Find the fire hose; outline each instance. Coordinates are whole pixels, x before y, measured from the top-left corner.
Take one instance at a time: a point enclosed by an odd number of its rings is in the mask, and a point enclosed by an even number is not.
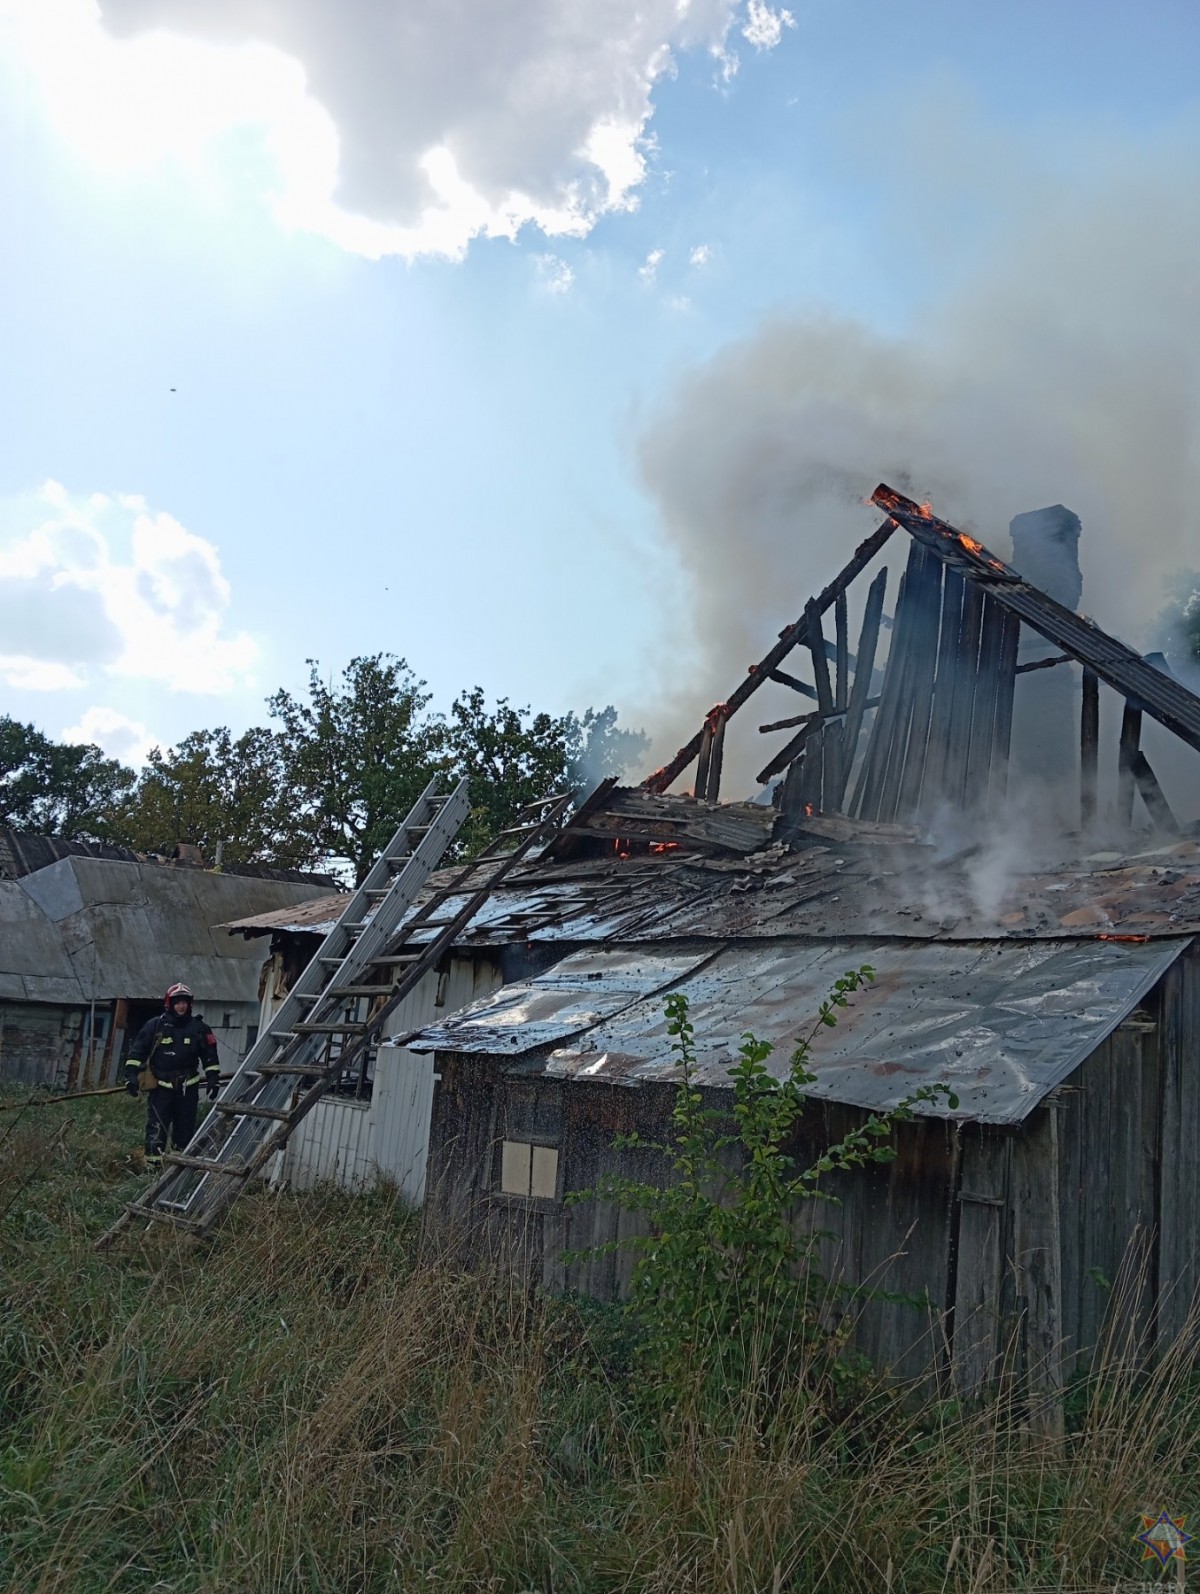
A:
[[[29,1098],[23,1102],[16,1102],[0,1105],[0,1111],[23,1111],[31,1107],[41,1107],[86,1099],[91,1099],[125,1093],[126,1088],[124,1084],[78,1092]],[[221,1085],[227,1084],[235,1075],[223,1074],[218,1078]]]

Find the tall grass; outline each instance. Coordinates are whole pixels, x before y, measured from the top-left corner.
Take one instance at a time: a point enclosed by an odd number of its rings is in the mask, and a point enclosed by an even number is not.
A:
[[[210,1246],[155,1232],[99,1257],[90,1243],[145,1180],[128,1161],[138,1137],[137,1110],[120,1099],[28,1111],[6,1135],[14,1114],[0,1112],[0,1585],[25,1593],[429,1590],[774,1594],[825,1591],[997,1594],[1047,1588],[1103,1589],[1144,1576],[1132,1538],[1139,1510],[1197,1510],[1200,1397],[1189,1341],[1147,1375],[1132,1369],[1115,1327],[1099,1375],[1071,1392],[1071,1429],[1065,1441],[1037,1440],[1023,1426],[1020,1402],[973,1411],[863,1384],[849,1397],[819,1398],[799,1375],[793,1420],[765,1425],[752,1404],[720,1415],[685,1405],[653,1416],[631,1379],[625,1325],[609,1308],[527,1298],[500,1280],[469,1276],[421,1248],[416,1220],[387,1191],[355,1200],[333,1192],[249,1195]]]

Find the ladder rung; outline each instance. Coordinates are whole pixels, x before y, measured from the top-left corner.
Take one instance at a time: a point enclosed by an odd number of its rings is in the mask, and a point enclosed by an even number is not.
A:
[[[380,965],[400,965],[419,962],[424,953],[407,953],[403,954],[388,954],[371,958],[369,967]]]
[[[245,1164],[227,1164],[218,1159],[193,1156],[183,1153],[164,1153],[163,1161],[170,1164],[235,1177],[248,1177],[250,1170]]]
[[[237,1116],[252,1117],[288,1122],[292,1119],[292,1111],[219,1100],[213,1104],[213,1110]]]
[[[393,888],[390,886],[382,887],[368,888],[365,892],[366,896],[380,899],[387,896]]]
[[[407,864],[411,861],[413,854],[410,852],[402,854],[397,854],[389,856],[387,860],[389,867],[396,873],[400,873]]]
[[[143,1217],[150,1220],[160,1221],[193,1233],[202,1233],[206,1231],[207,1225],[199,1221],[182,1217],[151,1206],[146,1206],[139,1203],[133,1203],[126,1206],[126,1212],[133,1216]]]
[[[350,1033],[362,1033],[367,1026],[360,1020],[347,1021],[333,1023],[297,1023],[291,1032],[295,1035],[336,1035]]]
[[[309,1077],[321,1077],[326,1071],[324,1064],[315,1062],[301,1063],[293,1063],[273,1060],[258,1067],[254,1072],[274,1076],[291,1075]]]
[[[331,989],[327,994],[333,998],[341,998],[353,996],[364,996],[384,994],[391,992],[395,987],[391,984],[361,984],[363,985],[342,986]]]
[[[317,961],[328,964],[339,965],[345,961],[346,953],[339,955],[318,955]]]

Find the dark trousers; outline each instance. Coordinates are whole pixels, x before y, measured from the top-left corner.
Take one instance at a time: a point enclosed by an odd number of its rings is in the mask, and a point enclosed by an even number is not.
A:
[[[199,1094],[199,1085],[185,1086],[181,1082],[171,1087],[158,1084],[148,1092],[145,1140],[145,1151],[148,1156],[160,1155],[167,1149],[168,1137],[173,1150],[183,1150],[190,1141],[196,1130]]]

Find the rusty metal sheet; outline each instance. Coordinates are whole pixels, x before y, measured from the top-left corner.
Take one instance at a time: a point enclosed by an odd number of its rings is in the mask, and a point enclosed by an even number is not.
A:
[[[810,1094],[871,1109],[892,1108],[918,1086],[945,1082],[959,1098],[959,1108],[922,1108],[942,1116],[993,1123],[1017,1123],[1111,1033],[1191,940],[1181,938],[1137,944],[1102,940],[1013,943],[854,942],[728,949],[677,985],[687,994],[696,1031],[697,1077],[702,1084],[724,1084],[744,1030],[776,1045],[771,1067],[782,1076],[796,1038],[812,1032],[820,1003],[840,973],[865,963],[873,966],[877,977],[841,1011],[836,1028],[816,1027],[811,1065],[817,1077]],[[627,1084],[678,1077],[660,998],[633,1003],[550,1056],[546,1072],[563,1077],[605,1079]]]
[[[517,1056],[587,1030],[650,994],[671,988],[714,955],[710,950],[663,952],[640,949],[581,952],[568,957],[532,980],[515,982],[473,1004],[440,1025],[427,1028],[405,1043],[411,1051],[449,1051]]]

